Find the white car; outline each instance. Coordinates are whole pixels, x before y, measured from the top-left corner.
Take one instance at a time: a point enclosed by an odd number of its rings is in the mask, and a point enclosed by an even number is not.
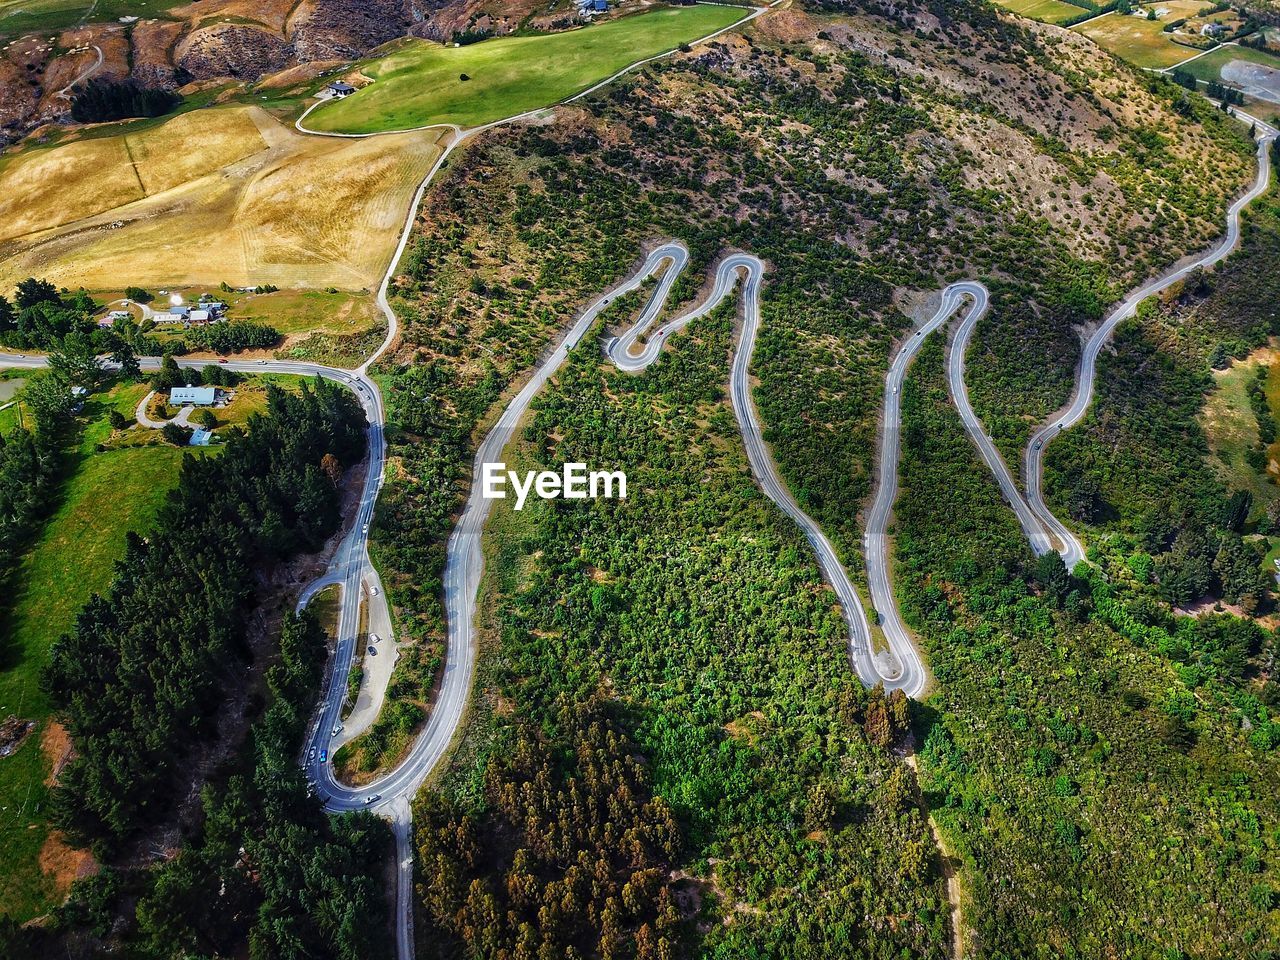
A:
[[[269,361],[265,359],[261,359],[256,362],[260,365],[266,365]]]
[[[374,794],[370,796],[365,798],[363,802],[366,806],[376,802],[380,800],[381,798],[380,794]]]
[[[342,724],[338,723],[333,727],[331,732],[331,736],[336,736],[343,728]]]
[[[378,587],[374,586],[371,589],[371,596],[379,596],[379,591]]]

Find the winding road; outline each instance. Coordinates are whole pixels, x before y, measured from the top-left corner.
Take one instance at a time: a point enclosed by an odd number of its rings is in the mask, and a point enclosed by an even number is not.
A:
[[[848,630],[851,662],[861,681],[921,696],[929,676],[898,612],[889,575],[889,526],[897,493],[902,385],[910,364],[927,335],[939,329],[969,301],[950,359],[948,379],[966,428],[994,473],[1037,554],[1057,547],[1070,566],[1085,556],[1078,541],[1044,504],[1041,490],[1043,448],[1060,432],[1080,421],[1091,403],[1097,356],[1117,325],[1133,313],[1138,303],[1199,267],[1222,260],[1238,242],[1240,209],[1266,189],[1271,171],[1267,146],[1277,133],[1265,125],[1258,149],[1259,176],[1255,186],[1231,207],[1226,238],[1201,259],[1137,290],[1106,319],[1084,346],[1072,402],[1033,436],[1024,457],[1025,500],[972,410],[964,384],[964,353],[974,329],[988,307],[987,289],[970,280],[947,287],[937,312],[900,345],[887,373],[875,496],[868,514],[864,542],[870,595],[889,649],[877,653],[864,605],[829,541],[789,493],[764,442],[751,395],[750,366],[759,324],[763,262],[747,253],[732,253],[717,264],[712,292],[691,311],[654,328],[676,278],[687,266],[688,250],[674,241],[655,248],[633,274],[591,302],[508,405],[477,449],[469,497],[448,542],[443,590],[449,635],[441,686],[427,723],[402,764],[367,786],[349,787],[335,780],[329,760],[321,761],[340,718],[347,674],[353,661],[364,585],[377,586],[377,576],[369,560],[367,532],[382,483],[386,449],[384,400],[367,371],[398,338],[398,321],[387,297],[425,192],[454,149],[479,132],[544,113],[545,108],[469,129],[445,125],[452,135],[418,189],[406,216],[397,248],[380,285],[377,302],[388,323],[383,344],[356,370],[285,361],[233,361],[224,365],[233,371],[321,376],[347,385],[360,399],[369,423],[369,460],[357,512],[326,573],[303,592],[300,608],[326,585],[343,587],[338,642],[326,674],[325,687],[304,747],[304,768],[329,811],[371,809],[390,818],[397,843],[397,950],[401,960],[413,957],[410,801],[449,750],[465,716],[475,670],[474,618],[483,565],[481,538],[491,504],[481,496],[483,464],[499,461],[535,397],[614,300],[664,269],[657,288],[634,327],[606,344],[607,356],[622,370],[639,373],[658,359],[668,338],[721,302],[742,282],[741,326],[730,375],[731,400],[753,474],[767,496],[800,527],[815,551],[821,571],[837,595]],[[0,366],[39,367],[48,364],[44,358],[0,353]],[[310,109],[296,121],[299,132],[329,136],[356,136],[308,130],[304,124]],[[649,60],[640,62],[578,95],[584,96]],[[761,6],[727,29],[734,29],[768,9]],[[142,369],[158,369],[159,360],[148,357]],[[202,361],[179,361],[183,367],[204,367]]]
[[[1267,190],[1271,175],[1270,145],[1277,137],[1277,130],[1242,111],[1235,111],[1238,117],[1253,124],[1259,132],[1256,149],[1257,175],[1252,186],[1229,207],[1224,237],[1204,254],[1139,287],[1112,311],[1085,342],[1076,372],[1074,393],[1067,406],[1053,416],[1033,434],[1023,454],[1023,473],[1027,504],[1045,530],[1058,539],[1061,554],[1068,569],[1072,569],[1087,556],[1077,537],[1049,509],[1043,498],[1043,458],[1045,448],[1058,434],[1080,422],[1084,417],[1093,399],[1098,356],[1120,323],[1134,315],[1139,304],[1145,299],[1161,292],[1198,269],[1214,265],[1229,255],[1240,242],[1240,214],[1247,205]],[[952,391],[956,390],[956,380],[952,378]]]

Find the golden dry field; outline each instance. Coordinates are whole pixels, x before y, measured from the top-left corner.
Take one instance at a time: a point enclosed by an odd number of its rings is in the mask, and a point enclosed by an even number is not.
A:
[[[439,131],[356,140],[303,136],[253,106],[194,111],[143,132],[27,151],[0,161],[0,290],[30,275],[75,288],[110,289],[132,284],[164,287],[225,282],[236,286],[271,284],[284,288],[340,287],[351,291],[376,286],[393,251],[415,189],[441,151]]]

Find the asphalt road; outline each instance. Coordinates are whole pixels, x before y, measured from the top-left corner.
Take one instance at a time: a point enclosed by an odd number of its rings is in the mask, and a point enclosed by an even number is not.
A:
[[[965,382],[965,363],[970,340],[977,325],[989,308],[989,295],[985,286],[978,282],[966,281],[948,287],[972,298],[973,304],[958,327],[950,349],[948,364],[949,389],[966,431],[996,479],[1004,497],[1014,511],[1035,555],[1041,556],[1055,549],[1054,542],[1024,498],[1006,464],[971,406]]]
[[[901,618],[893,591],[889,570],[890,548],[888,529],[898,491],[898,464],[900,453],[901,414],[901,389],[910,364],[927,336],[944,325],[964,303],[966,297],[981,297],[985,305],[985,289],[975,285],[961,283],[951,285],[943,291],[941,304],[933,316],[902,343],[892,361],[886,378],[884,407],[882,416],[876,491],[867,519],[863,543],[868,582],[872,602],[889,649],[878,656],[875,672],[892,680],[885,683],[886,688],[899,687],[910,696],[919,697],[927,685],[928,673]]]
[[[1085,552],[1079,540],[1049,509],[1043,498],[1043,457],[1045,448],[1060,433],[1078,423],[1085,415],[1093,399],[1098,356],[1118,325],[1133,315],[1141,301],[1164,290],[1197,269],[1215,264],[1231,253],[1239,243],[1241,210],[1268,189],[1271,173],[1269,144],[1278,136],[1273,128],[1238,110],[1235,114],[1245,121],[1256,123],[1260,134],[1257,146],[1258,173],[1253,186],[1229,207],[1224,237],[1202,256],[1147,283],[1132,292],[1103,322],[1086,341],[1076,372],[1076,385],[1071,401],[1033,434],[1024,452],[1023,471],[1027,503],[1039,521],[1061,544],[1060,552],[1069,570],[1085,559]]]

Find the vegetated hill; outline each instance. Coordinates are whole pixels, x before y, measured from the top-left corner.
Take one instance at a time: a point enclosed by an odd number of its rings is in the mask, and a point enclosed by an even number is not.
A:
[[[1207,595],[1240,605],[1247,613],[1269,613],[1271,576],[1261,569],[1261,559],[1280,530],[1280,493],[1268,465],[1274,462],[1275,423],[1268,402],[1266,355],[1259,376],[1251,370],[1237,416],[1248,424],[1222,422],[1230,413],[1219,407],[1205,410],[1206,397],[1230,378],[1226,371],[1280,332],[1276,306],[1280,291],[1280,203],[1274,190],[1254,203],[1243,225],[1241,249],[1216,269],[1200,272],[1149,303],[1117,331],[1114,352],[1104,356],[1099,371],[1097,401],[1086,422],[1048,448],[1046,487],[1059,513],[1094,529],[1097,552],[1109,573],[1150,610],[1153,601],[1183,607]],[[1210,450],[1206,427],[1222,435],[1240,434],[1251,438]],[[1263,688],[1265,702],[1280,702],[1280,688],[1270,681]],[[1264,664],[1273,655],[1269,646],[1256,652]],[[1250,669],[1248,675],[1264,680],[1270,671]]]
[[[396,287],[404,337],[387,371],[395,473],[385,489],[377,536],[386,583],[414,635],[439,642],[442,550],[479,424],[587,299],[631,270],[643,245],[672,235],[687,241],[695,261],[674,294],[687,302],[723,249],[744,248],[767,259],[755,400],[785,478],[855,571],[886,361],[923,294],[964,275],[985,278],[994,296],[968,366],[975,402],[1009,448],[1068,394],[1078,335],[1123,290],[1219,234],[1227,202],[1252,177],[1252,148],[1239,125],[1164,80],[1129,69],[1079,37],[1013,20],[978,2],[775,9],[747,28],[632,76],[546,122],[489,132],[454,159],[429,193]],[[881,792],[896,768],[869,701],[851,689],[839,625],[800,617],[816,586],[803,543],[788,544],[745,475],[724,398],[729,334],[722,316],[682,332],[654,371],[634,381],[601,370],[590,339],[539,407],[520,455],[546,463],[592,455],[647,478],[624,506],[543,509],[497,524],[488,610],[495,611],[476,718],[442,796],[423,802],[427,912],[472,950],[539,948],[518,923],[570,882],[564,863],[598,881],[534,933],[605,956],[621,934],[658,947],[671,925],[628,900],[601,832],[646,834],[665,821],[650,795],[672,806],[681,835],[668,845],[636,847],[635,869],[664,871],[687,916],[719,919],[685,942],[693,953],[849,956],[935,950],[943,933],[932,865],[903,887],[904,863],[931,846],[916,808]],[[1228,768],[1199,762],[1239,745],[1227,717],[1197,714],[1187,679],[1161,659],[1157,691],[1134,639],[1091,617],[1089,585],[1077,585],[1067,673],[1051,657],[1061,571],[1047,571],[1040,588],[1028,549],[961,433],[945,449],[966,477],[953,491],[923,468],[903,489],[904,502],[926,502],[939,527],[917,525],[904,590],[927,597],[911,610],[939,664],[969,649],[943,628],[954,605],[977,637],[1011,634],[1036,668],[1018,674],[1023,719],[1007,716],[998,688],[1014,666],[978,660],[940,676],[947,729],[966,731],[958,753],[932,741],[927,798],[964,812],[939,820],[964,856],[965,918],[979,955],[1031,956],[1043,951],[1159,955],[1185,942],[1236,953],[1259,934],[1270,943],[1268,838],[1245,857],[1226,831],[1193,831],[1173,804],[1136,809],[1149,774],[1169,795],[1212,796],[1193,815],[1236,801],[1220,792],[1235,774],[1270,784],[1276,763],[1263,752]],[[616,732],[617,767],[607,782],[572,732],[592,723]],[[1166,837],[1200,843],[1177,884],[1149,862]],[[1125,657],[1118,682],[1080,669],[1101,647]],[[1231,815],[1272,823],[1272,801],[1256,793]],[[1020,588],[1032,626],[984,587]],[[622,781],[634,802],[607,811],[597,796]],[[821,730],[812,719],[814,686],[835,702]],[[1102,732],[1126,739],[1123,764],[1111,769]],[[1204,754],[1186,759],[1183,723],[1195,728]],[[970,519],[993,518],[993,549]],[[638,750],[649,765],[641,777],[622,759]],[[572,830],[540,825],[571,809]],[[928,423],[911,438],[916,457],[929,440]],[[945,551],[956,526],[964,555]],[[1144,740],[1162,738],[1144,767]]]

